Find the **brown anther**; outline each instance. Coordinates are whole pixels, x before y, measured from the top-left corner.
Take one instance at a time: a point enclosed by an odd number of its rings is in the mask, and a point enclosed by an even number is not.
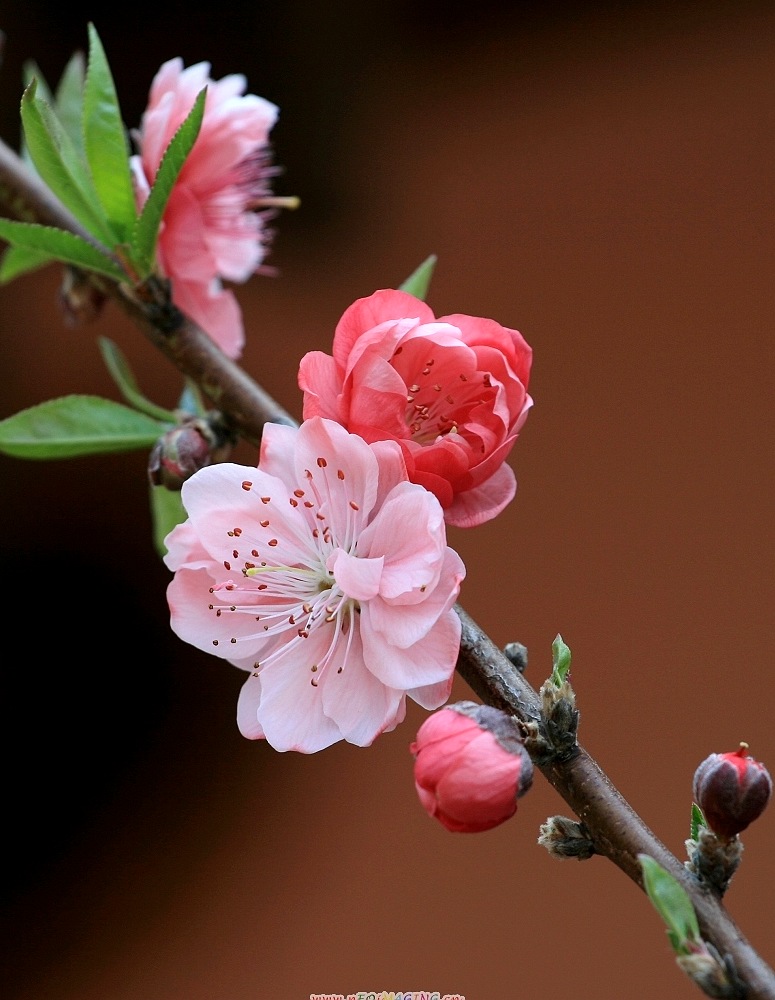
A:
[[[243,490],[248,491],[252,488],[252,482],[245,480],[247,481],[243,481],[241,485]]]

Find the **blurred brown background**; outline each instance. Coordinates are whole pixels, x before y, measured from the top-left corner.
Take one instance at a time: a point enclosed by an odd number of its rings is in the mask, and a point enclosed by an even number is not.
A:
[[[17,147],[21,62],[31,56],[54,81],[94,20],[112,65],[127,125],[138,124],[152,76],[164,59],[211,60],[215,77],[239,71],[282,111],[274,134],[280,193],[300,195],[303,208],[280,219],[271,258],[281,274],[239,287],[249,338],[243,365],[297,418],[302,414],[295,369],[305,350],[327,349],[340,312],[355,298],[401,282],[430,252],[440,257],[428,300],[434,310],[489,316],[521,330],[534,348],[533,409],[511,459],[520,483],[515,503],[494,523],[449,537],[469,567],[460,601],[498,644],[517,639],[529,646],[528,676],[537,687],[549,672],[552,640],[559,631],[572,648],[583,743],[664,842],[679,855],[688,832],[692,774],[705,755],[748,741],[755,755],[775,769],[772,694],[775,294],[775,7],[772,3],[466,4],[433,2],[239,3],[216,10],[177,3],[116,6],[33,2],[4,9],[5,57],[0,76],[0,135]],[[607,861],[554,862],[535,844],[541,822],[565,806],[540,775],[512,821],[484,835],[451,835],[426,816],[415,797],[408,746],[424,714],[413,705],[405,724],[367,750],[340,744],[316,756],[284,755],[240,737],[233,717],[242,673],[179,642],[169,631],[165,598],[168,575],[150,546],[143,454],[54,463],[1,460],[0,555],[5,583],[3,997],[14,1000],[303,1000],[314,992],[439,990],[479,1000],[526,996],[645,1000],[699,995],[674,964],[662,924],[644,896]],[[177,376],[111,304],[95,326],[67,329],[56,308],[58,272],[50,268],[0,289],[0,416],[69,391],[118,397],[96,351],[96,335],[110,336],[130,356],[148,396],[174,406]],[[773,963],[773,813],[745,834],[745,859],[726,899],[753,944]]]

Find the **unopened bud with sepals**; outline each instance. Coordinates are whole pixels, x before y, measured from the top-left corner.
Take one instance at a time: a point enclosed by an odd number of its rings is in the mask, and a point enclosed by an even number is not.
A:
[[[741,743],[737,751],[722,754],[713,753],[698,766],[693,779],[693,792],[695,800],[703,812],[708,826],[718,837],[731,839],[744,830],[760,816],[769,801],[772,791],[772,780],[764,765],[749,755],[747,743]]]

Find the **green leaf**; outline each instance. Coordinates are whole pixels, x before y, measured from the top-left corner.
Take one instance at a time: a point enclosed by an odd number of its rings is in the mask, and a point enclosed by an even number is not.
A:
[[[0,451],[15,457],[33,459],[60,459],[93,454],[123,452],[151,447],[169,427],[121,404],[95,396],[81,395],[70,395],[39,404],[0,421]]]
[[[130,172],[128,144],[113,80],[102,45],[94,26],[91,22],[88,26],[89,42],[89,56],[83,95],[83,129],[85,153],[99,200],[107,216],[116,243],[124,243],[128,238],[136,219],[135,202]]]
[[[639,854],[638,858],[643,872],[644,887],[653,905],[664,921],[670,941],[677,954],[687,954],[691,950],[687,944],[697,945],[701,940],[698,922],[694,908],[689,896],[677,880],[648,855]]]
[[[54,99],[55,110],[64,130],[71,140],[81,156],[85,158],[83,128],[83,97],[85,77],[85,60],[82,52],[76,52],[69,60],[58,83]]]
[[[147,399],[142,393],[126,358],[117,345],[105,337],[100,337],[98,343],[103,359],[117,386],[128,403],[136,409],[154,418],[173,425],[176,421],[176,415],[170,411],[156,405]]]
[[[28,58],[22,65],[22,77],[25,90],[32,83],[36,85],[38,97],[53,105],[54,99],[52,93],[36,61]],[[34,170],[34,166],[23,131],[22,132],[20,154],[25,163]]]
[[[112,243],[113,237],[100,209],[100,204],[87,167],[78,150],[65,131],[54,110],[47,102],[36,96],[37,84],[34,79],[24,91],[21,106],[21,113],[25,138],[30,156],[39,175],[59,199],[76,217],[92,235],[108,245]]]
[[[157,238],[163,215],[172,189],[183,165],[195,142],[200,130],[204,111],[206,88],[202,88],[191,110],[171,140],[162,159],[147,200],[137,221],[132,235],[131,246],[132,257],[141,278],[146,278],[153,268]]]
[[[552,650],[553,670],[550,680],[556,687],[560,687],[565,681],[571,666],[571,652],[568,646],[564,642],[558,633],[552,645]]]
[[[426,297],[431,278],[437,261],[437,255],[431,255],[398,287],[403,291],[413,295],[418,298],[424,301]]]
[[[182,502],[181,493],[162,486],[151,486],[150,500],[153,529],[154,546],[162,558],[168,551],[163,541],[173,528],[187,519],[187,514]]]
[[[22,274],[29,272],[51,262],[51,256],[43,252],[16,246],[8,246],[0,262],[0,284],[5,284]]]
[[[27,223],[0,218],[0,237],[13,246],[38,253],[74,266],[97,272],[118,281],[126,281],[126,274],[107,254],[81,237],[67,231],[34,223]]]
[[[708,827],[707,821],[701,808],[693,802],[691,812],[690,835],[692,840],[697,841],[700,827]]]
[[[24,61],[22,68],[22,77],[25,90],[33,81],[36,84],[38,97],[53,105],[54,101],[53,93],[46,80],[36,61],[32,59],[28,59]]]

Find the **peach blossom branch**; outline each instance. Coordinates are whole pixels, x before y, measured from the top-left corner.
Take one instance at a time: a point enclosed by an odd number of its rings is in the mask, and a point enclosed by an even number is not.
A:
[[[610,860],[643,889],[639,853],[650,855],[682,884],[695,907],[703,938],[712,944],[723,958],[729,956],[746,989],[746,1000],[775,1000],[775,974],[746,940],[712,889],[704,886],[654,835],[583,748],[577,745],[567,756],[536,765],[585,826],[596,852]],[[238,366],[227,358],[203,331],[170,305],[163,288],[147,282],[140,294],[121,288],[97,276],[89,276],[99,289],[117,301],[150,340],[182,374],[194,380],[213,405],[227,417],[235,430],[250,441],[258,442],[265,422],[276,422],[296,426],[296,421]],[[463,626],[457,670],[483,702],[508,711],[526,726],[540,719],[541,698],[503,652],[499,650],[462,608],[456,607]],[[89,238],[87,233],[13,151],[0,140],[0,206],[9,217],[56,226]]]

